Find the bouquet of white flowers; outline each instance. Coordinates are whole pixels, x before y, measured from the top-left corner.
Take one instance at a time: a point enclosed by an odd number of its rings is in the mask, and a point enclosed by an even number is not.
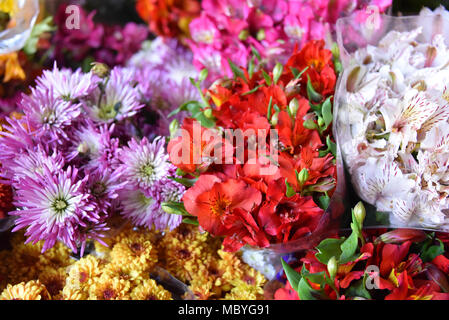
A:
[[[336,96],[335,130],[354,188],[362,199],[375,206],[378,212],[388,212],[389,225],[397,227],[410,227],[449,230],[449,33],[449,13],[442,8],[435,11],[423,10],[419,16],[407,17],[396,17],[380,16],[376,24],[359,24],[358,37],[343,38],[351,35],[347,30],[355,31],[353,20],[343,19],[338,22],[339,42],[345,71],[340,81]]]

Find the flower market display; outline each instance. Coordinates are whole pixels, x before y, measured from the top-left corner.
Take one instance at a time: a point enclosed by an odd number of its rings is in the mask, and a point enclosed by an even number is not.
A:
[[[449,221],[449,138],[449,12],[444,8],[426,8],[405,17],[401,3],[389,0],[291,0],[168,0],[104,1],[86,0],[59,1],[0,0],[0,300],[173,300],[328,300],[449,300]]]

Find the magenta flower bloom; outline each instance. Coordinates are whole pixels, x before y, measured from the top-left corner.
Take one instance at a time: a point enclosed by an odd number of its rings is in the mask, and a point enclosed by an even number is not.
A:
[[[53,70],[44,70],[43,75],[36,80],[37,83],[36,90],[46,92],[51,90],[53,93],[55,98],[63,99],[64,101],[68,101],[77,99],[88,96],[98,84],[99,79],[91,73],[84,73],[79,69],[73,72],[71,69],[60,69],[59,70],[55,62]]]
[[[81,105],[62,100],[55,98],[54,94],[52,89],[46,91],[35,89],[33,89],[31,96],[24,95],[21,104],[23,110],[30,122],[33,128],[35,128],[40,136],[45,137],[47,143],[57,142],[58,143],[62,143],[64,139],[69,139],[65,130],[78,118],[81,113]]]
[[[22,180],[21,186],[17,191],[14,203],[15,206],[23,209],[12,212],[11,214],[17,216],[16,225],[12,232],[26,228],[27,243],[31,242],[36,243],[42,240],[44,241],[43,252],[52,247],[57,241],[61,241],[76,252],[79,244],[78,236],[80,227],[85,227],[87,222],[97,222],[99,217],[94,214],[95,205],[93,204],[89,194],[83,193],[84,186],[87,179],[79,180],[77,176],[79,171],[69,167],[66,171],[52,172],[45,169],[43,175],[38,175],[38,179],[30,179]]]
[[[140,189],[147,194],[151,194],[157,187],[161,180],[166,180],[168,176],[173,175],[176,170],[176,168],[169,162],[168,155],[165,151],[165,139],[161,137],[157,137],[151,144],[145,137],[138,143],[134,138],[128,143],[128,147],[123,147],[120,153],[120,160],[122,164],[119,169],[122,175],[122,179],[126,181],[130,185],[132,185]]]
[[[213,81],[224,76],[232,77],[232,72],[227,59],[238,65],[246,68],[251,58],[251,47],[257,48],[263,63],[269,68],[273,68],[276,62],[285,63],[292,53],[295,45],[301,46],[311,40],[326,39],[335,29],[335,24],[338,18],[348,15],[355,11],[364,9],[371,4],[378,7],[381,14],[391,5],[392,0],[322,0],[310,1],[300,0],[296,1],[280,0],[251,0],[247,1],[225,0],[221,1],[211,0],[202,0],[202,14],[193,20],[189,26],[193,38],[187,43],[194,53],[194,65],[199,69],[205,68],[209,69],[210,80]]]
[[[145,106],[140,101],[141,96],[139,89],[134,86],[133,70],[119,67],[115,67],[111,72],[104,89],[97,88],[91,96],[88,102],[87,111],[93,120],[102,123],[111,123],[117,121],[121,121],[136,115],[139,110]]]

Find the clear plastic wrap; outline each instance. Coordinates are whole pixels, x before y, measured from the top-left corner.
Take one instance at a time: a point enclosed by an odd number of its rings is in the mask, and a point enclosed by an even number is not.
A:
[[[17,7],[11,18],[13,25],[0,33],[0,54],[7,54],[22,49],[30,35],[39,13],[39,0],[15,0]]]
[[[449,14],[442,9],[432,12],[426,8],[419,16],[396,17],[380,15],[362,20],[354,16],[340,19],[337,23],[337,36],[344,70],[339,80],[334,103],[334,129],[337,142],[341,148],[345,166],[351,177],[351,181],[357,195],[371,206],[367,206],[366,227],[388,227],[448,231],[447,184],[444,179],[435,183],[441,185],[439,198],[431,198],[422,162],[423,145],[432,130],[424,126],[438,126],[433,121],[438,112],[441,121],[448,117],[449,111],[444,101],[432,111],[428,111],[431,103],[438,104],[435,99],[441,92],[443,99],[445,87],[449,87],[449,56],[438,52],[449,45]],[[410,117],[412,110],[418,117]],[[426,110],[427,114],[424,122],[422,116]],[[436,167],[435,171],[442,169],[445,165]],[[419,119],[420,125],[415,125]]]
[[[314,231],[299,239],[285,243],[274,244],[267,248],[257,248],[246,246],[241,249],[243,261],[263,274],[269,280],[275,279],[277,274],[282,270],[281,257],[293,253],[305,250],[311,249],[317,245],[323,240],[331,235],[335,234],[339,230],[341,223],[341,219],[346,210],[347,204],[345,200],[346,196],[346,182],[343,163],[340,149],[337,142],[337,157],[336,161],[337,173],[337,184],[328,208],[323,214],[317,227]]]

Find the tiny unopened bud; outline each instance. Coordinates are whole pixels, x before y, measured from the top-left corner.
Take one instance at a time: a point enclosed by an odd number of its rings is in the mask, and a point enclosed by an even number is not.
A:
[[[105,78],[109,76],[110,72],[110,68],[105,64],[97,62],[93,62],[92,65],[92,70],[91,68],[92,73],[93,73],[101,78]]]
[[[299,103],[297,99],[295,98],[291,100],[288,107],[288,110],[290,114],[293,118],[296,118],[296,115],[299,109]]]
[[[278,124],[279,118],[279,112],[277,112],[272,116],[271,120],[271,124],[274,126],[276,126]]]
[[[173,138],[174,138],[178,131],[180,127],[179,123],[177,119],[174,119],[170,124],[169,129],[170,133],[170,137]]]
[[[362,202],[360,201],[354,208],[353,210],[354,214],[355,217],[360,226],[362,226],[366,216],[366,211],[364,206]]]
[[[424,241],[427,237],[426,233],[420,230],[408,229],[397,229],[392,231],[385,233],[378,237],[375,241],[377,243],[382,242],[392,244],[398,244],[403,243],[407,241],[415,242],[415,243]]]
[[[307,169],[305,168],[303,169],[302,169],[300,173],[299,173],[297,177],[298,181],[301,186],[305,184],[309,178],[309,173]]]
[[[208,119],[209,117],[209,119],[213,117],[213,113],[212,109],[208,108],[210,109],[206,109],[204,112],[204,114]]]
[[[323,119],[324,118],[318,117],[318,121],[317,121],[319,126],[322,127],[326,124],[325,123]]]
[[[83,143],[80,143],[77,149],[78,153],[80,154],[84,154],[88,153],[89,149],[89,147],[87,143],[85,142],[81,142]]]
[[[247,40],[250,35],[249,30],[247,29],[245,29],[241,31],[238,36],[239,40],[243,41]]]
[[[264,40],[266,36],[265,31],[264,29],[260,29],[257,33],[257,36],[256,37],[258,41],[262,41]]]
[[[303,125],[306,129],[312,130],[317,129],[317,126],[313,119],[309,119],[305,121]]]
[[[328,271],[331,278],[332,279],[334,279],[337,274],[338,266],[337,260],[336,259],[334,255],[333,257],[329,259],[327,266]]]

